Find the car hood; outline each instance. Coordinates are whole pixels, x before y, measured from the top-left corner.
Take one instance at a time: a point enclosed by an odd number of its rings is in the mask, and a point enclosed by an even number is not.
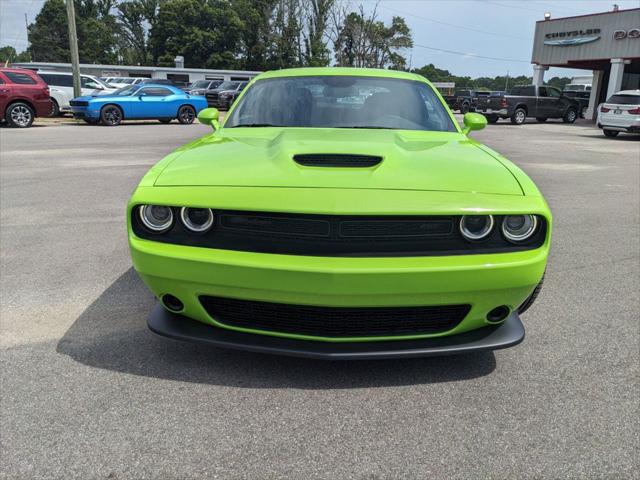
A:
[[[182,147],[174,158],[161,172],[155,181],[155,186],[235,186],[371,189],[422,190],[488,193],[493,194],[522,195],[522,189],[512,173],[496,158],[482,149],[480,144],[459,133],[379,130],[280,128],[227,128]],[[311,167],[298,164],[292,157],[300,154],[347,154],[381,156],[383,161],[372,167]]]

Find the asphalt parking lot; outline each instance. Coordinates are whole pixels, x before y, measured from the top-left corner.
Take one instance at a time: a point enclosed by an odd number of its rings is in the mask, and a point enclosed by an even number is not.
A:
[[[473,135],[520,165],[537,182],[553,210],[555,226],[552,253],[541,297],[523,318],[528,334],[523,344],[509,350],[454,357],[347,363],[328,363],[221,350],[159,338],[147,331],[146,318],[155,301],[132,269],[126,241],[124,205],[145,170],[174,148],[209,131],[207,126],[147,122],[112,128],[54,123],[23,130],[0,128],[1,356],[1,477],[9,479],[232,478],[381,478],[638,478],[639,367],[640,141],[628,135],[608,140],[594,127],[553,122],[517,127],[501,122]]]

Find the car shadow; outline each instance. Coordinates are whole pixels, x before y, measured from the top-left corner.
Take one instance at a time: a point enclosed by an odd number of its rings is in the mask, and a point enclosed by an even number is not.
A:
[[[252,388],[346,389],[353,388],[395,386],[468,380],[489,374],[496,368],[496,360],[492,351],[458,356],[369,361],[334,362],[275,356],[215,348],[205,345],[180,342],[157,336],[147,329],[146,319],[156,300],[131,267],[110,286],[82,313],[57,344],[57,352],[66,355],[83,364],[93,367],[137,375],[180,381],[237,387]]]

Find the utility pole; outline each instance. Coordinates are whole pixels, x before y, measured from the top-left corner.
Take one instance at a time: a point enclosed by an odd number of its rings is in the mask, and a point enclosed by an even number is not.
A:
[[[509,74],[509,70],[507,70],[505,81],[505,92],[508,92],[508,86]]]
[[[79,58],[77,37],[74,6],[74,0],[66,0],[67,14],[68,18],[69,34],[70,49],[74,91],[74,96],[77,97],[81,96],[81,88],[79,64]]]

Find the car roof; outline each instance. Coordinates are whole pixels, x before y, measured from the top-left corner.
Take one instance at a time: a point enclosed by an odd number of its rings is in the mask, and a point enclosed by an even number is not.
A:
[[[4,67],[0,67],[0,71],[5,72],[9,71],[11,72],[26,73],[35,74],[40,73],[31,69],[24,68]]]
[[[145,83],[141,84],[132,85],[130,86],[135,86],[139,85],[141,89],[142,88],[147,88],[151,87],[158,88],[166,88],[170,89],[173,91],[183,92],[179,88],[172,86],[174,85],[162,84],[148,83]]]
[[[254,80],[259,80],[273,78],[310,76],[328,76],[333,75],[389,78],[424,81],[424,77],[414,73],[405,72],[393,70],[366,68],[336,67],[306,67],[304,68],[295,68],[264,72],[255,77]]]
[[[631,95],[640,96],[640,89],[636,89],[638,90],[625,90],[616,92],[614,95]]]

